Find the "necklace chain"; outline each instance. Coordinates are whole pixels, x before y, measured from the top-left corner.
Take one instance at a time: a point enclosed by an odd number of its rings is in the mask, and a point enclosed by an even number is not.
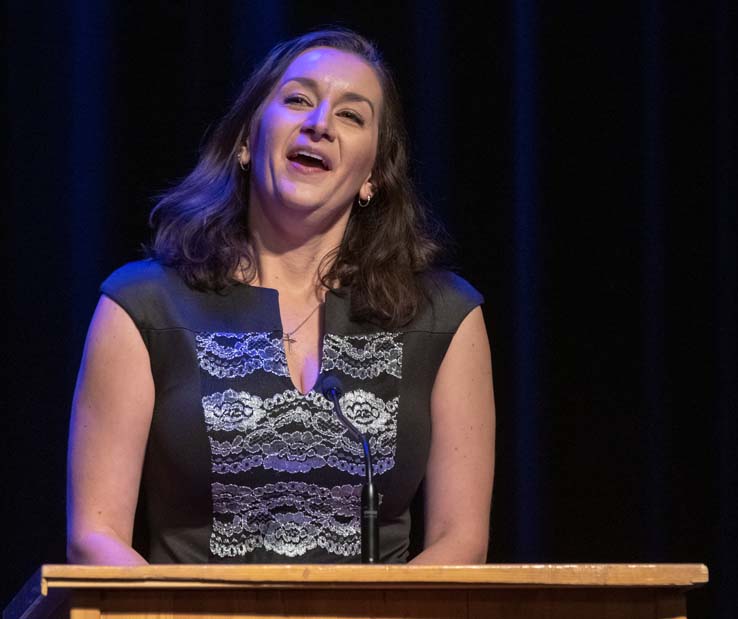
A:
[[[287,344],[287,351],[290,352],[291,350],[291,344],[298,342],[292,337],[311,317],[321,306],[323,304],[317,304],[311,311],[299,325],[289,332],[283,332],[282,338],[283,343]]]

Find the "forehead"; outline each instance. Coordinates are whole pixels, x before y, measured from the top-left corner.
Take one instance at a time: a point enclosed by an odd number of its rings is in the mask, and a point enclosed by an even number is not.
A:
[[[374,69],[364,60],[355,54],[327,47],[315,47],[307,50],[298,55],[287,68],[280,82],[284,83],[293,79],[302,78],[309,78],[325,89],[356,92],[378,103],[382,100],[382,88],[378,77]]]

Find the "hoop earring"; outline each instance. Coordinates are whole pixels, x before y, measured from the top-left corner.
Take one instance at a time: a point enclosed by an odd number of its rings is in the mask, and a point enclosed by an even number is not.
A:
[[[239,167],[240,167],[243,172],[247,172],[250,168],[250,161],[248,161],[245,165],[241,160],[241,155],[245,149],[246,148],[242,146],[240,150],[234,155],[238,162]]]
[[[372,199],[372,195],[370,194],[366,200],[362,200],[361,197],[358,198],[357,203],[360,208],[365,208],[368,206]]]

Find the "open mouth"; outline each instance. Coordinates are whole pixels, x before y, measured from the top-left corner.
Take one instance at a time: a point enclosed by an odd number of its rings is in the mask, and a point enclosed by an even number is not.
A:
[[[325,158],[318,154],[305,150],[297,150],[287,155],[288,160],[305,167],[325,170],[326,171],[331,169],[330,164]]]

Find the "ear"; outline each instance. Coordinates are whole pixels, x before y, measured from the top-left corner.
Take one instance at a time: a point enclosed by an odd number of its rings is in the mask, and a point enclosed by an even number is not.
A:
[[[375,187],[372,180],[370,175],[365,181],[360,188],[359,193],[359,198],[363,200],[369,200],[376,194]]]
[[[246,166],[250,161],[250,155],[249,140],[247,139],[245,143],[241,145],[241,146],[238,152],[238,160],[241,166]]]

